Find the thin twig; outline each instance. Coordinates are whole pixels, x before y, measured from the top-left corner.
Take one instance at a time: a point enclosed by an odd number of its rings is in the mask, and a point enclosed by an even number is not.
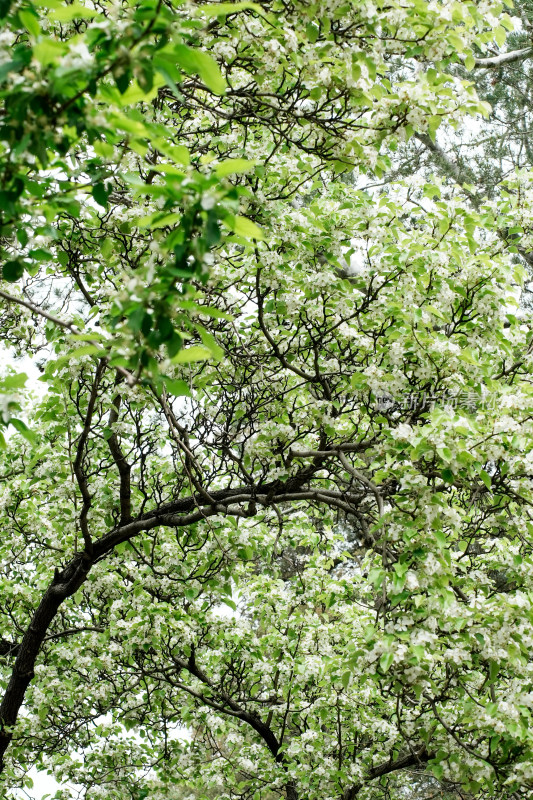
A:
[[[10,294],[0,289],[0,296],[7,301],[23,306],[32,312],[65,329],[70,331],[73,335],[79,336],[83,335],[82,331],[73,323],[59,318],[54,315],[35,305],[29,301]],[[139,378],[121,366],[112,367],[124,377],[129,386],[135,386],[138,382]],[[102,347],[102,343],[92,339],[87,339],[87,343],[98,347]],[[105,358],[106,364],[109,359]]]

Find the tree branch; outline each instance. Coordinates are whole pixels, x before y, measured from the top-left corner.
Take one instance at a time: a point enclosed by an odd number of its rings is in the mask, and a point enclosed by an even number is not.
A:
[[[532,55],[533,55],[533,47],[528,47],[518,50],[512,51],[495,56],[484,58],[476,58],[475,61],[474,68],[479,69],[483,69],[498,68],[506,64],[524,60]]]
[[[0,641],[0,657],[15,656],[18,654],[19,644],[2,638]]]
[[[346,788],[343,795],[343,800],[355,800],[359,792],[363,787],[367,783],[390,773],[415,766],[420,766],[435,757],[435,753],[427,751],[424,744],[418,751],[414,751],[406,755],[395,760],[390,760],[372,768],[364,782]]]
[[[120,524],[125,524],[131,520],[131,482],[130,478],[131,470],[131,466],[127,461],[120,446],[117,434],[114,430],[108,441],[108,446],[119,473],[120,481]],[[113,406],[109,415],[108,424],[111,429],[118,419],[121,402],[121,397],[118,393],[113,400]]]
[[[73,334],[79,336],[83,332],[72,323],[61,319],[28,301],[23,298],[12,295],[0,289],[0,296],[7,301],[25,307],[33,313],[69,331]],[[137,384],[138,380],[134,375],[120,365],[113,368],[124,377],[130,387]],[[88,343],[101,348],[103,343],[90,339],[86,339]]]
[[[64,600],[74,594],[84,582],[93,565],[104,558],[119,544],[129,540],[140,533],[161,526],[182,527],[205,519],[219,513],[236,512],[230,504],[246,502],[248,506],[247,510],[241,509],[239,514],[252,517],[256,512],[255,503],[259,495],[261,505],[268,506],[280,498],[299,500],[307,495],[305,486],[320,467],[320,462],[301,470],[286,482],[274,481],[269,483],[215,491],[210,494],[216,505],[201,505],[205,500],[200,494],[179,499],[156,509],[110,531],[98,540],[92,543],[91,552],[76,553],[61,571],[57,570],[30,622],[18,649],[10,680],[0,706],[0,773],[4,765],[4,755],[12,739],[14,726],[23,703],[26,690],[34,676],[34,668],[42,644],[46,637],[48,629]],[[78,444],[78,452],[82,452],[88,431],[87,424],[84,429],[85,437]],[[333,499],[324,496],[323,501],[327,502]],[[90,417],[89,408],[86,415],[86,422]]]
[[[465,184],[474,182],[475,177],[462,172],[460,168],[446,153],[443,149],[426,134],[415,133],[415,137],[427,148],[444,167],[446,172],[457,182],[470,200],[475,209],[479,210],[480,202],[480,198],[465,187]],[[512,243],[518,252],[530,266],[533,266],[533,254],[525,250],[513,241]],[[505,230],[496,231],[498,236],[506,245],[510,245],[507,239],[507,234]]]
[[[479,199],[469,190],[465,188],[465,184],[472,183],[474,176],[462,171],[457,163],[452,160],[448,155],[429,135],[422,133],[414,133],[415,137],[424,145],[443,166],[445,170],[461,187],[476,209],[479,205]]]
[[[82,432],[79,438],[76,453],[76,457],[73,466],[73,470],[76,477],[82,498],[82,509],[79,518],[79,523],[84,543],[86,553],[90,556],[92,555],[92,541],[89,533],[88,524],[88,514],[91,507],[92,501],[91,495],[89,490],[87,478],[83,469],[83,461],[85,454],[85,448],[91,427],[94,410],[98,393],[99,383],[105,367],[104,360],[101,360],[97,368],[92,386]]]

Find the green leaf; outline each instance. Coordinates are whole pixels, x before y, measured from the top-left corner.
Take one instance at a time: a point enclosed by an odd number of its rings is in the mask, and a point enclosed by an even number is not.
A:
[[[389,651],[382,654],[379,663],[380,667],[383,672],[387,672],[392,664],[394,659],[393,653]]]
[[[59,60],[65,53],[67,49],[66,45],[50,38],[46,38],[38,42],[33,48],[33,56],[41,65],[46,66]]]
[[[129,314],[127,318],[127,325],[134,333],[138,333],[141,329],[143,324],[144,319],[147,314],[146,310],[141,306],[136,306]]]
[[[96,345],[91,344],[77,348],[70,353],[68,357],[70,359],[77,359],[87,355],[91,355],[102,354],[101,348]]]
[[[261,229],[253,222],[247,218],[242,216],[234,216],[230,215],[223,220],[223,221],[232,231],[242,237],[262,241],[264,237]]]
[[[130,85],[131,77],[131,72],[129,68],[123,68],[122,66],[118,66],[113,72],[113,76],[115,80],[115,83],[121,95],[125,95]]]
[[[166,341],[166,346],[169,358],[173,359],[180,350],[181,350],[183,343],[181,336],[174,331],[173,335],[167,343]]]
[[[71,361],[75,361],[87,355],[93,356],[94,355],[104,355],[105,351],[96,345],[85,345],[72,350],[68,353],[58,358],[55,363],[56,369]]]
[[[447,483],[452,484],[454,483],[455,477],[453,472],[450,468],[446,468],[441,471],[441,476],[443,480]]]
[[[21,21],[24,26],[32,36],[36,38],[40,35],[41,31],[37,15],[33,12],[29,10],[20,10],[19,13],[19,17]]]
[[[234,2],[236,3],[226,2],[228,3],[212,4],[207,4],[201,7],[202,12],[210,16],[214,16],[218,17],[238,13],[245,10],[252,10],[260,14],[264,14],[262,7],[258,4],[254,2]]]
[[[101,156],[107,159],[112,158],[114,154],[115,149],[113,145],[102,139],[93,143],[93,147],[96,153]]]
[[[440,458],[447,463],[449,463],[450,462],[452,458],[452,454],[451,450],[447,447],[437,447],[437,452]]]
[[[0,19],[4,19],[7,15],[8,14],[12,4],[12,0],[0,0]]]
[[[212,357],[211,351],[204,347],[196,345],[188,348],[182,349],[177,354],[172,360],[173,363],[182,364],[191,363],[191,362],[207,360]]]
[[[452,30],[447,32],[447,39],[450,44],[458,53],[462,53],[464,49],[464,43],[463,39],[459,34]]]
[[[433,115],[428,118],[428,132],[432,140],[435,141],[436,136],[436,132],[440,125],[442,120],[441,116]]]
[[[477,111],[482,114],[485,118],[489,117],[492,111],[492,106],[486,101],[480,101],[477,105]]]
[[[217,343],[213,335],[200,325],[195,326],[199,333],[203,344],[210,351],[213,358],[220,362],[224,356],[224,351]]]
[[[481,469],[479,473],[479,475],[481,479],[485,485],[488,490],[492,490],[492,480],[489,474],[483,469]]]
[[[253,222],[247,218],[242,216],[236,216],[233,229],[235,233],[246,238],[261,240],[263,239],[263,234],[261,229]]]
[[[107,209],[108,201],[108,197],[110,193],[110,190],[108,190],[103,182],[97,182],[93,187],[92,194],[96,202],[103,207]]]
[[[18,373],[16,374],[10,374],[0,379],[0,391],[9,392],[18,390],[24,387],[29,377],[24,373]]]
[[[154,75],[153,68],[151,64],[143,63],[137,77],[137,81],[141,90],[146,94],[150,93],[153,88],[154,84]]]
[[[226,89],[226,82],[220,71],[218,64],[208,53],[185,45],[176,45],[173,51],[178,63],[186,72],[198,74],[208,89],[218,95],[222,95]]]
[[[507,33],[504,27],[499,26],[493,31],[494,38],[499,47],[503,47],[505,43],[507,37]]]
[[[191,162],[189,149],[183,145],[175,145],[166,149],[167,155],[170,155],[176,162],[185,166],[189,166]]]
[[[132,115],[128,116],[121,112],[114,112],[110,117],[110,123],[114,124],[118,128],[137,137],[150,139],[152,135],[150,127],[139,119],[133,117]],[[131,181],[139,181],[139,185],[145,185],[136,173],[132,174],[128,173],[124,178],[131,178]]]
[[[225,177],[231,174],[239,174],[248,172],[254,168],[256,161],[248,160],[240,158],[234,159],[226,159],[215,166],[214,172],[217,177]]]
[[[173,76],[170,70],[163,64],[156,64],[156,69],[163,79],[166,85],[170,88],[174,95],[178,100],[183,100],[183,96],[178,87],[178,84],[180,81],[181,76],[177,77]]]
[[[191,396],[190,388],[187,382],[183,380],[179,380],[166,377],[164,377],[163,381],[168,392],[170,394],[176,397],[183,396]]]
[[[205,237],[208,247],[210,248],[217,244],[221,238],[221,232],[220,227],[216,213],[211,209],[208,214],[208,218],[205,227]]]
[[[441,530],[436,530],[432,533],[434,533],[435,540],[440,547],[444,547],[447,545],[447,541],[446,534]]]
[[[37,440],[36,434],[28,428],[28,427],[22,420],[11,418],[10,423],[26,440],[32,444],[35,444]]]
[[[30,258],[31,258],[37,261],[42,261],[44,262],[49,261],[53,258],[53,254],[49,251],[42,248],[35,248],[37,249],[30,250],[28,254]]]
[[[308,38],[310,42],[314,44],[317,40],[319,35],[319,28],[313,23],[308,23],[306,27],[306,33]]]
[[[164,85],[164,78],[160,75],[154,80],[153,78],[149,89],[146,81],[142,87],[138,81],[133,81],[121,95],[116,98],[119,105],[122,107],[133,105],[139,102],[148,102],[156,97],[160,86]]]
[[[91,19],[98,16],[98,12],[76,1],[72,3],[64,3],[57,7],[47,15],[53,20],[58,21],[63,23],[70,22],[75,19]]]
[[[3,279],[9,282],[15,282],[19,280],[22,276],[24,272],[24,265],[22,261],[17,259],[5,263],[2,268],[2,275]]]

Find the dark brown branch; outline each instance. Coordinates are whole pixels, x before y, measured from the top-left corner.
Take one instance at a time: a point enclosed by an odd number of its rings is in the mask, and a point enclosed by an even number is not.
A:
[[[84,582],[92,566],[111,552],[116,545],[129,540],[143,531],[148,531],[162,525],[176,527],[188,525],[221,512],[236,512],[230,504],[248,502],[247,510],[238,509],[241,515],[252,516],[256,513],[255,508],[256,497],[261,496],[260,505],[268,506],[289,492],[292,499],[298,499],[306,494],[305,487],[321,463],[303,469],[285,483],[275,481],[254,487],[247,486],[210,493],[216,505],[202,506],[203,497],[195,495],[179,499],[112,530],[92,544],[92,549],[76,554],[61,571],[57,570],[30,622],[18,649],[11,677],[0,706],[0,773],[4,765],[4,755],[12,739],[14,726],[23,703],[26,690],[34,676],[34,669],[41,646],[47,635],[48,629],[64,600],[74,594]],[[81,460],[88,435],[95,402],[86,412],[86,423],[78,445],[78,464],[81,469]],[[84,475],[80,471],[80,476],[84,481]]]
[[[283,753],[280,753],[280,743],[270,727],[269,722],[263,722],[258,714],[242,708],[228,693],[218,689],[196,662],[194,650],[187,661],[178,658],[174,658],[175,663],[181,668],[187,671],[220,697],[222,703],[220,704],[191,689],[183,684],[179,684],[182,689],[201,700],[201,702],[224,714],[235,717],[249,725],[252,729],[256,731],[263,740],[276,761],[283,765],[284,761]],[[287,800],[298,800],[298,796],[294,782],[290,781],[285,785]]]
[[[19,644],[2,638],[0,641],[0,657],[4,657],[11,656],[15,657],[17,655],[19,648]]]
[[[428,752],[424,745],[418,751],[414,751],[395,760],[390,760],[372,768],[364,782],[347,788],[344,792],[342,800],[355,800],[359,792],[363,787],[367,783],[388,774],[404,769],[425,764],[430,760],[435,757],[435,753]]]
[[[73,466],[73,470],[77,480],[80,492],[82,496],[82,509],[80,513],[79,520],[80,529],[82,534],[86,553],[91,557],[92,551],[92,542],[88,526],[88,514],[92,504],[92,498],[89,490],[88,483],[83,467],[83,462],[85,454],[85,449],[91,427],[98,391],[100,380],[105,368],[105,361],[101,360],[97,368],[92,386],[82,432],[79,438],[76,453],[76,457]]]
[[[218,690],[217,688],[202,669],[198,666],[193,652],[190,658],[186,661],[179,659],[174,659],[179,666],[187,671],[219,695],[224,705],[216,704],[200,695],[202,701],[215,708],[222,713],[228,713],[225,707],[229,709],[230,715],[238,718],[252,727],[261,737],[276,760],[281,762],[282,758],[279,753],[280,744],[270,727],[262,721],[257,714],[251,713],[242,708],[232,697],[225,692]]]
[[[13,729],[23,702],[26,690],[34,676],[34,669],[38,654],[49,627],[64,599],[74,594],[84,581],[91,565],[91,561],[85,552],[76,554],[66,567],[60,572],[56,570],[54,577],[35,612],[20,644],[11,676],[0,706],[0,773],[4,767],[4,756],[13,736]]]
[[[293,364],[290,364],[280,350],[276,342],[271,335],[266,326],[264,319],[263,300],[264,296],[261,292],[259,283],[261,270],[258,268],[256,279],[258,321],[263,334],[270,345],[276,357],[284,367],[305,380],[311,383],[318,383],[318,378],[305,372]],[[258,254],[256,250],[256,255],[259,261]]]
[[[420,766],[427,763],[430,760],[435,757],[435,753],[427,751],[426,747],[422,746],[418,751],[414,751],[393,761],[392,759],[377,766],[371,769],[369,776],[369,780],[373,780],[387,774],[406,768]]]
[[[131,520],[131,483],[130,478],[131,468],[124,455],[119,443],[118,436],[114,430],[108,440],[108,444],[111,454],[119,472],[120,482],[120,524],[125,524]],[[111,430],[118,419],[121,401],[121,397],[118,393],[113,401],[113,407],[110,412],[108,423]]]

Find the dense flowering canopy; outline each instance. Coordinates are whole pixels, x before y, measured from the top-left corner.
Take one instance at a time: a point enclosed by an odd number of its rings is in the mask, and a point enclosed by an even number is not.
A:
[[[235,2],[92,0],[0,0],[1,332],[13,356],[30,355],[42,373],[37,385],[9,366],[2,379],[0,638],[0,743],[2,796],[15,797],[32,767],[51,770],[61,785],[57,798],[274,800],[397,800],[411,796],[533,798],[533,455],[533,344],[520,301],[533,246],[531,168],[516,130],[507,153],[493,145],[513,113],[492,118],[486,85],[529,58],[527,2],[520,17],[494,0],[343,0]],[[498,154],[500,170],[466,164],[460,142]]]

